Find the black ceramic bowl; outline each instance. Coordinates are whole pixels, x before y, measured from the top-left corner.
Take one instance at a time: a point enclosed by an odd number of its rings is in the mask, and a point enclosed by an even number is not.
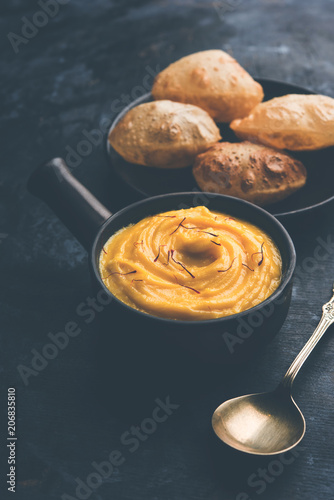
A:
[[[28,188],[31,192],[45,201],[57,214],[90,253],[90,264],[95,292],[104,294],[110,310],[110,336],[115,332],[133,332],[136,336],[140,335],[143,343],[149,343],[152,338],[171,341],[187,351],[192,352],[209,361],[237,362],[251,355],[278,332],[286,318],[291,296],[292,280],[296,259],[293,243],[288,233],[278,220],[266,211],[250,203],[236,198],[209,193],[193,192],[167,194],[145,199],[126,207],[113,215],[81,184],[72,175],[62,159],[55,159],[38,168],[29,179]],[[105,286],[100,276],[98,263],[102,247],[115,232],[131,223],[135,223],[149,216],[160,212],[203,205],[211,210],[218,211],[254,224],[272,237],[282,255],[282,280],[276,291],[262,303],[246,311],[227,317],[201,321],[183,321],[160,318],[135,310],[117,299]]]

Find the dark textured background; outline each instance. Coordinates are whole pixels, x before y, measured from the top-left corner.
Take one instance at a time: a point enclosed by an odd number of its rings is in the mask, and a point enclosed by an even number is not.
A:
[[[272,388],[312,332],[320,317],[321,305],[329,299],[334,276],[334,249],[330,247],[323,261],[315,261],[314,252],[320,239],[334,241],[333,205],[288,226],[297,248],[299,270],[295,283],[290,311],[284,326],[274,341],[249,364],[231,372],[198,365],[196,369],[185,365],[176,385],[171,365],[162,378],[155,363],[150,378],[156,381],[152,397],[139,370],[126,363],[106,381],[101,379],[91,356],[91,344],[100,321],[86,325],[81,321],[82,333],[39,374],[31,377],[26,388],[17,371],[18,364],[30,365],[33,349],[41,350],[47,342],[47,333],[61,331],[69,320],[79,321],[74,309],[91,294],[86,253],[48,208],[26,192],[25,181],[34,167],[53,156],[66,156],[68,146],[75,149],[83,138],[83,131],[100,127],[103,120],[114,117],[115,99],[137,98],[149,65],[155,72],[181,56],[203,49],[220,48],[230,52],[253,76],[273,78],[299,84],[334,97],[334,2],[330,0],[304,0],[154,1],[71,0],[26,44],[20,44],[18,54],[14,52],[7,37],[8,32],[21,33],[23,15],[30,19],[40,8],[35,0],[3,0],[0,7],[2,48],[1,81],[2,113],[0,119],[3,156],[0,173],[1,335],[1,447],[6,436],[5,408],[7,386],[17,388],[18,488],[17,499],[59,499],[64,492],[75,497],[75,477],[85,480],[93,470],[91,463],[106,460],[112,449],[121,449],[127,461],[88,498],[127,500],[242,500],[258,498],[272,500],[330,500],[334,498],[333,416],[334,408],[333,385],[333,328],[327,335],[297,381],[294,394],[307,419],[307,435],[297,450],[298,456],[259,494],[246,483],[250,475],[258,472],[258,460],[226,455],[212,443],[209,430],[212,411],[224,398]],[[106,160],[104,149],[100,144],[75,167],[74,173],[113,212],[137,198],[114,177]],[[164,399],[167,395],[181,406],[132,454],[119,441],[122,433],[152,413],[155,396]],[[1,469],[1,490],[6,494],[5,465]],[[136,389],[136,402],[143,401],[138,409],[132,402],[132,384]],[[119,333],[122,325],[112,324],[112,333]],[[274,467],[272,460],[266,459],[263,467]]]

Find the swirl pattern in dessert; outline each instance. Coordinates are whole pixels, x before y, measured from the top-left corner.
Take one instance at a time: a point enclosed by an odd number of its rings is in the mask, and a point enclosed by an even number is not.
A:
[[[279,285],[281,277],[281,259],[278,249],[270,237],[257,227],[224,214],[209,211],[206,207],[200,207],[171,211],[147,217],[136,224],[124,228],[111,237],[104,246],[100,259],[100,273],[107,288],[119,299],[134,308],[156,316],[181,320],[203,320],[231,315],[248,309],[260,303],[270,296]]]

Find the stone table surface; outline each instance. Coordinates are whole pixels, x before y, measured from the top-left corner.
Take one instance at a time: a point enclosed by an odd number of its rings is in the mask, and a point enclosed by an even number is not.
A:
[[[1,77],[2,112],[0,118],[3,156],[0,172],[0,201],[1,421],[2,459],[6,459],[5,441],[7,434],[6,411],[7,387],[15,387],[17,400],[17,498],[27,500],[88,498],[96,500],[254,500],[334,500],[333,414],[334,352],[333,329],[328,332],[297,381],[293,393],[307,420],[307,434],[293,454],[261,460],[227,453],[211,440],[210,420],[213,409],[226,398],[273,388],[319,321],[322,304],[329,299],[334,278],[334,228],[333,205],[287,225],[296,246],[298,259],[291,306],[285,324],[277,336],[251,362],[231,370],[197,364],[174,367],[173,361],[154,359],[146,370],[129,346],[129,360],[117,364],[117,353],[110,352],[109,375],[102,376],[92,355],[95,335],[102,322],[97,318],[87,323],[76,314],[77,307],[92,295],[86,252],[51,211],[26,191],[26,179],[38,164],[54,156],[68,157],[74,173],[112,212],[140,198],[115,177],[106,158],[104,144],[99,140],[87,151],[82,144],[86,134],[112,119],[126,104],[147,91],[155,73],[183,55],[215,47],[231,53],[252,75],[295,83],[334,97],[334,2],[330,0],[216,0],[125,1],[117,0],[3,0],[0,7],[2,40]],[[39,356],[53,335],[63,331],[69,322],[77,322],[80,333],[44,365]],[[158,400],[165,403],[167,397],[174,406],[167,418],[152,430],[149,423]],[[7,462],[1,466],[1,498],[11,498],[6,485]],[[123,434],[142,424],[148,431],[131,442]],[[122,327],[115,322],[110,330],[117,334]]]

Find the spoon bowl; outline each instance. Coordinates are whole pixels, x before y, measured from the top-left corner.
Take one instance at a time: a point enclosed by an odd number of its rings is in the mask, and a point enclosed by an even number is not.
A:
[[[287,391],[278,389],[274,392],[254,394],[238,397],[227,401],[220,405],[213,414],[212,423],[215,434],[228,445],[244,452],[259,455],[268,455],[281,453],[287,451],[299,443],[305,434],[306,423],[304,417],[293,399]]]

